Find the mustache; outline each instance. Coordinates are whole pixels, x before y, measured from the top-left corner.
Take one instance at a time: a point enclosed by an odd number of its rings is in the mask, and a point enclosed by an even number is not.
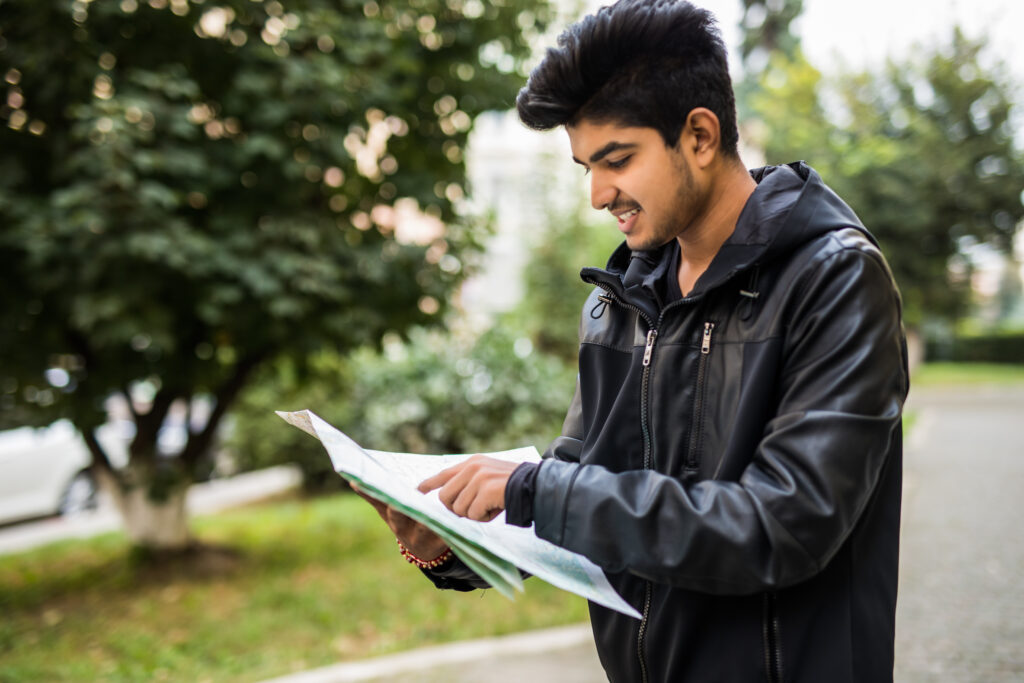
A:
[[[637,202],[629,200],[623,200],[617,199],[607,207],[608,211],[615,214],[639,208],[641,208]]]

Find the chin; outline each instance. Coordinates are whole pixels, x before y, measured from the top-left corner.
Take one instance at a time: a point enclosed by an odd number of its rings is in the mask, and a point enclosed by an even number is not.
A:
[[[626,236],[625,240],[628,247],[634,251],[649,251],[657,249],[664,245],[666,241],[661,241],[647,237],[635,236]]]

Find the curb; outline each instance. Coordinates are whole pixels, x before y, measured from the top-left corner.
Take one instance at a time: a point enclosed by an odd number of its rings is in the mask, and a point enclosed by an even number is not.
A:
[[[461,664],[501,656],[528,655],[565,649],[589,643],[593,639],[589,623],[503,636],[426,647],[371,659],[333,665],[267,680],[262,683],[355,683],[400,674],[421,672],[425,669],[441,666]]]

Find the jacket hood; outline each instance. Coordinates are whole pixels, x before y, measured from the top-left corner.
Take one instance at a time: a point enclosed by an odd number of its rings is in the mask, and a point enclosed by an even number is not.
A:
[[[722,246],[707,270],[702,274],[690,296],[698,296],[732,278],[736,273],[774,260],[831,231],[852,227],[862,232],[877,245],[852,209],[822,181],[818,173],[801,161],[784,165],[760,167],[749,172],[758,185],[741,212],[735,230]],[[632,251],[623,242],[610,257],[606,270],[586,267],[580,274],[586,282],[607,286],[620,295],[634,301],[645,300],[655,307],[648,314],[660,307],[656,283],[668,276],[677,242],[673,240],[667,244],[651,251]]]

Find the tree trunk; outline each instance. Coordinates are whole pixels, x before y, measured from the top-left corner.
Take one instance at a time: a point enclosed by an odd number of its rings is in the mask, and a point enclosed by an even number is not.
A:
[[[158,500],[153,498],[149,487],[145,483],[136,485],[126,484],[109,476],[101,476],[101,485],[110,495],[121,516],[125,532],[131,542],[138,547],[161,553],[185,552],[192,547],[192,538],[189,531],[186,501],[188,487],[186,483],[161,493]]]
[[[915,328],[906,328],[906,337],[908,352],[908,358],[909,372],[913,375],[919,365],[925,361],[925,348],[924,341],[920,332]]]

